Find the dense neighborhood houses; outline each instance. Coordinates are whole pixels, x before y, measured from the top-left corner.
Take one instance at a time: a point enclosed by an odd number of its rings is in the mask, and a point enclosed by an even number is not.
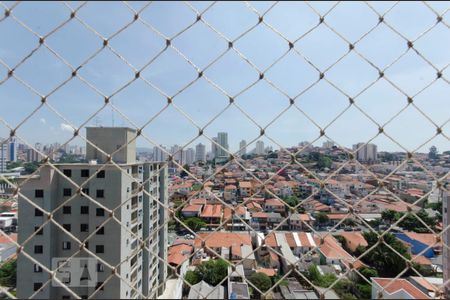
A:
[[[218,156],[211,153],[200,155],[188,162],[175,152],[165,163],[168,168],[167,194],[168,198],[167,218],[164,223],[168,230],[165,286],[158,297],[164,299],[249,299],[258,298],[287,299],[321,299],[396,298],[408,299],[445,298],[450,295],[444,285],[449,276],[448,257],[448,219],[450,151],[432,157],[426,153],[407,154],[402,152],[377,152],[376,146],[361,157],[352,155],[354,149],[339,148],[328,142],[321,147],[303,143],[297,147],[277,150],[268,149],[232,157]],[[0,228],[9,235],[3,237],[0,251],[1,261],[14,260],[17,217],[17,196],[7,182],[1,182],[0,187],[1,207]],[[142,153],[137,156],[138,161],[154,160]],[[8,180],[15,181],[14,174],[10,174]]]
[[[443,238],[438,235],[444,226],[442,204],[449,200],[446,187],[450,165],[450,153],[441,154],[439,159],[430,159],[429,154],[415,154],[410,160],[405,153],[375,153],[370,160],[351,157],[348,150],[328,145],[321,147],[297,147],[243,156],[227,162],[203,161],[183,165],[192,175],[183,174],[180,167],[172,175],[169,188],[170,204],[177,218],[168,227],[175,235],[169,253],[174,253],[169,258],[170,264],[179,268],[172,280],[178,280],[180,291],[176,294],[189,299],[207,298],[251,299],[267,292],[276,299],[365,298],[375,297],[414,299],[444,297],[443,279],[447,271],[443,261],[444,255]],[[224,261],[223,273],[224,282],[213,281],[204,271],[205,265],[214,268]],[[377,244],[382,233],[388,230],[383,239],[388,246]],[[390,267],[390,261],[399,265],[395,268]],[[326,290],[336,281],[332,289]]]

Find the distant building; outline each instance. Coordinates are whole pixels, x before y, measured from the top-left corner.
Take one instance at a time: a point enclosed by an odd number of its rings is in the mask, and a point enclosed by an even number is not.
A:
[[[217,147],[217,157],[222,158],[228,157],[229,156],[228,153],[229,148],[228,141],[228,133],[224,132],[219,132],[217,136],[217,141],[220,146],[221,147]]]
[[[328,140],[329,141],[326,141],[324,142],[322,147],[326,149],[331,149],[334,145],[334,143],[333,142]]]
[[[0,173],[2,173],[6,172],[7,167],[6,163],[8,158],[8,141],[9,140],[5,139],[1,141],[0,142]]]
[[[247,155],[246,154],[246,150],[247,142],[244,140],[242,140],[239,145],[239,156]]]
[[[164,151],[167,151],[165,147],[162,145],[158,146],[160,147],[155,146],[153,149],[153,161],[157,161],[161,162],[162,161],[166,161],[167,159],[167,152]]]
[[[183,164],[187,164],[189,165],[193,164],[193,163],[195,159],[195,150],[192,148],[188,148],[187,150],[183,151],[184,156],[183,160]]]
[[[17,161],[17,143],[15,139],[16,138],[12,138],[9,143],[8,156],[8,160],[13,162]]]
[[[258,155],[263,155],[265,152],[264,146],[264,142],[262,141],[257,141],[256,143],[255,154]]]
[[[211,144],[211,158],[213,159],[217,157],[218,148],[217,144],[218,142],[218,138],[216,137],[214,137],[212,138],[213,142]]]
[[[201,161],[205,162],[206,160],[206,146],[201,143],[200,143],[196,145],[195,156],[195,161]]]
[[[442,228],[445,229],[449,226],[450,222],[450,195],[446,192],[443,191],[442,206],[443,212],[442,210],[443,222]],[[442,252],[443,268],[443,279],[446,283],[450,278],[450,250],[445,245],[442,249],[443,253]],[[442,235],[443,244],[449,246],[450,238],[450,230],[448,230]],[[445,298],[450,298],[450,287],[446,286],[444,293]]]
[[[356,154],[356,159],[361,162],[372,162],[377,161],[377,147],[375,144],[371,144],[359,143],[354,145],[353,146],[353,150],[356,151],[355,156]]]

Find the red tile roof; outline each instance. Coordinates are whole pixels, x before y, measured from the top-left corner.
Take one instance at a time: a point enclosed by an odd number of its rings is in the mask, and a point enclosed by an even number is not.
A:
[[[250,234],[246,233],[242,233],[220,232],[213,232],[211,233],[203,232],[201,233],[197,233],[197,237],[194,241],[195,248],[200,248],[202,245],[202,240],[206,240],[205,245],[212,248],[230,247],[234,245],[247,245],[252,246]]]
[[[407,280],[405,279],[383,278],[372,278],[372,280],[385,289],[386,293],[392,294],[402,290],[406,292],[416,299],[429,299],[429,296],[424,293]]]
[[[210,218],[213,217],[221,217],[222,207],[222,205],[218,204],[210,205],[212,204],[208,204],[204,206],[203,210],[200,215],[202,217]]]

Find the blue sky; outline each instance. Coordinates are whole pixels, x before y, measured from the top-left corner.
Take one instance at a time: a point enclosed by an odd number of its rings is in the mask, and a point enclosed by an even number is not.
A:
[[[296,99],[297,108],[289,105],[289,100],[284,94],[294,97],[318,79],[320,73],[292,50],[264,74],[265,78],[281,89],[282,94],[263,79],[241,94],[243,89],[258,80],[259,74],[234,51],[230,50],[205,71],[205,76],[235,98],[236,106],[230,106],[203,131],[211,138],[219,131],[228,131],[230,148],[236,151],[240,140],[252,141],[258,137],[260,130],[237,106],[246,112],[255,122],[263,127],[279,116],[265,131],[271,139],[263,138],[266,144],[289,146],[318,139],[319,130],[303,113],[307,115],[323,128],[350,105],[347,97],[323,79]],[[361,94],[363,89],[378,78],[378,71],[352,51],[332,68],[327,69],[348,51],[348,43],[323,24],[304,36],[307,31],[317,25],[319,17],[306,3],[280,2],[264,15],[264,20],[290,41],[297,41],[294,48],[323,73],[330,82],[355,99],[356,104],[381,126],[406,106],[406,96],[383,78]],[[70,136],[66,123],[79,126],[103,105],[103,98],[82,81],[75,77],[48,98],[48,103],[67,119],[63,120],[47,107],[43,107],[18,129],[18,135],[31,143],[65,142]],[[378,23],[378,15],[365,4],[358,2],[342,2],[325,16],[325,22],[355,46],[356,50],[378,67],[385,68],[408,49],[406,41],[383,23],[360,41],[361,36]],[[408,95],[414,96],[414,102],[425,114],[450,136],[450,85],[442,79],[436,80],[436,70],[411,50],[385,71],[385,76]],[[450,68],[445,68],[450,62],[450,29],[440,23],[416,41],[416,38],[436,23],[436,15],[421,2],[398,3],[385,16],[385,21],[407,38],[414,41],[414,47],[450,80]],[[251,7],[241,2],[218,2],[202,14],[202,18],[228,39],[233,40],[259,22],[251,6],[263,15],[274,2],[248,2]],[[165,39],[137,20],[128,28],[109,40],[111,47],[137,69],[141,68],[166,46]],[[102,46],[102,39],[76,20],[72,20],[46,39],[46,44],[76,68]],[[172,48],[168,49],[141,72],[141,76],[171,97],[198,76],[196,70]],[[44,47],[40,47],[27,61],[15,70],[15,74],[41,94],[46,95],[71,76],[71,70]],[[174,104],[202,127],[228,106],[229,99],[204,78],[200,79],[173,99]],[[106,47],[77,72],[104,95],[109,95],[134,78],[133,70]],[[137,126],[141,126],[166,106],[167,99],[139,78],[111,99],[114,105]],[[199,68],[203,69],[228,48],[228,41],[201,22],[197,22],[194,26],[172,40],[172,44]],[[234,42],[234,46],[260,70],[265,70],[289,49],[289,43],[265,25],[261,24]],[[102,36],[107,38],[133,20],[133,12],[122,2],[89,2],[77,11],[77,16]],[[145,135],[158,144],[185,145],[197,136],[198,129],[173,106],[169,106],[144,129]],[[411,105],[385,127],[385,131],[408,150],[414,150],[436,134],[436,127]],[[196,15],[187,5],[179,2],[154,2],[140,14],[140,18],[169,38],[196,21]],[[38,34],[45,35],[70,17],[70,9],[61,2],[22,2],[11,13]],[[0,85],[1,117],[14,128],[40,104],[40,98],[13,78]],[[9,17],[0,22],[0,59],[11,68],[38,46],[38,38]],[[350,146],[354,143],[373,139],[379,128],[355,107],[350,107],[340,118],[325,130],[326,134],[341,145]],[[134,126],[107,106],[89,125],[111,126],[113,114],[115,126]],[[433,144],[441,151],[450,149],[449,139],[439,136],[417,150],[426,151]],[[386,137],[380,136],[372,141],[382,150],[396,151],[402,149]],[[335,2],[312,2],[311,6],[323,16]],[[450,8],[450,2],[430,2],[430,6],[440,14]],[[393,2],[370,3],[381,15],[393,6]],[[190,2],[195,9],[201,12],[212,2]],[[0,83],[7,75],[7,69],[0,64]],[[9,130],[0,122],[0,136],[7,136]],[[187,146],[192,147],[199,142],[210,144],[203,136]],[[138,146],[153,147],[148,141],[139,138]],[[146,3],[128,2],[137,11]],[[71,8],[76,9],[82,2],[69,2]],[[450,12],[442,17],[450,25]],[[12,2],[2,2],[3,6],[11,8]],[[431,86],[421,93],[416,94],[432,82]],[[320,138],[316,144],[321,144],[326,138]]]

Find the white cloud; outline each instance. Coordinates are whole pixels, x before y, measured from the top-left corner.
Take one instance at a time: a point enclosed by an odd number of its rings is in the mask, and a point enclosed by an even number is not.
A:
[[[66,131],[72,133],[73,133],[74,129],[75,128],[71,128],[73,127],[68,124],[62,123],[61,122],[60,128],[62,131]]]
[[[46,124],[46,119],[44,118],[40,118],[40,122],[43,124]]]

